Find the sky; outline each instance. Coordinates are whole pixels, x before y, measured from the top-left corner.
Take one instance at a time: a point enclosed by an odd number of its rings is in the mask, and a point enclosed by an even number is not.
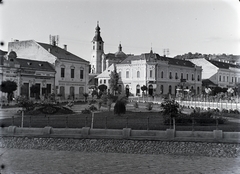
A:
[[[86,60],[90,61],[92,45],[91,42],[95,34],[95,29],[98,20],[101,30],[101,35],[104,42],[104,51],[106,54],[110,52],[113,53],[117,52],[119,43],[121,43],[123,52],[137,55],[150,52],[151,48],[156,53],[163,55],[163,49],[169,49],[169,57],[172,57],[190,52],[194,53],[211,54],[229,54],[240,55],[240,0],[2,0],[0,7],[0,41],[4,42],[4,46],[0,46],[1,50],[7,51],[8,42],[15,40],[34,40],[38,42],[49,43],[49,35],[59,35],[59,41],[58,46],[63,48],[64,43],[67,45],[68,51]]]

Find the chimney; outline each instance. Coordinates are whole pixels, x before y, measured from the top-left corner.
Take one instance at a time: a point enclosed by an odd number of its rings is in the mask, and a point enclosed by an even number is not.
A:
[[[64,44],[64,50],[68,51],[67,50],[67,46],[68,45]]]

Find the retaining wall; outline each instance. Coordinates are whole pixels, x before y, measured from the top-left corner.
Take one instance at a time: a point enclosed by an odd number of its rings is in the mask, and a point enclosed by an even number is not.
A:
[[[151,140],[160,140],[183,141],[200,141],[221,142],[225,142],[240,143],[240,132],[223,132],[222,130],[206,131],[176,131],[172,129],[167,129],[166,131],[156,130],[132,130],[131,128],[117,129],[90,129],[90,127],[83,127],[82,129],[76,128],[54,128],[50,127],[38,128],[22,128],[14,126],[5,127],[0,129],[0,136],[18,136],[25,137],[23,136],[40,137],[53,137],[76,138],[97,138],[120,139],[128,139]]]

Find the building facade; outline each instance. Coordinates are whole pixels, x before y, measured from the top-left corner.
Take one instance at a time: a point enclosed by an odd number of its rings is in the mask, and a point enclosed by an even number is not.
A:
[[[201,67],[196,65],[189,61],[181,60],[165,57],[155,53],[154,54],[151,49],[150,53],[146,53],[139,55],[129,56],[124,60],[120,63],[116,64],[116,69],[120,77],[119,82],[119,91],[124,92],[129,92],[135,96],[141,96],[142,94],[141,87],[144,86],[148,87],[147,94],[152,95],[159,95],[157,94],[165,95],[169,95],[175,96],[180,93],[188,92],[192,92],[193,94],[200,95],[202,91],[202,79],[201,75],[202,69]],[[114,66],[110,66],[101,74],[97,76],[99,84],[103,83],[104,84],[109,87],[108,83],[107,83],[110,78],[110,74]]]
[[[17,55],[14,51],[12,51],[8,54],[8,58],[4,60],[1,70],[2,74],[3,74],[2,81],[4,81],[8,80],[16,82],[17,86],[18,86],[16,91],[14,91],[14,97],[21,96],[19,95],[24,96],[29,99],[31,98],[38,99],[42,96],[42,97],[47,96],[53,92],[55,84],[55,70],[53,66],[48,62],[44,61],[40,61],[20,58]],[[38,90],[34,92],[30,89],[34,85],[36,85]],[[7,94],[3,93],[2,92],[1,96],[6,98]]]
[[[63,48],[58,47],[54,41],[50,44],[43,43],[37,42],[33,40],[26,41],[20,41],[10,42],[8,46],[9,51],[13,50],[14,51],[27,58],[33,60],[46,60],[50,62],[53,66],[56,72],[54,86],[52,92],[59,96],[63,99],[83,99],[83,93],[88,93],[89,69],[89,62],[67,51],[67,47],[65,44]]]
[[[223,88],[235,88],[240,82],[240,66],[232,63],[222,61],[218,61],[209,59],[201,58],[198,58],[194,59],[190,59],[188,60],[199,66],[202,66],[203,71],[202,72],[202,76],[203,80],[209,80],[217,86]]]

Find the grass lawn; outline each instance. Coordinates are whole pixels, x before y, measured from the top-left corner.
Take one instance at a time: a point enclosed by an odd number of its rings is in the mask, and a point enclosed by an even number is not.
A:
[[[147,130],[148,127],[150,131],[151,130],[166,130],[170,125],[164,125],[164,121],[163,116],[160,112],[134,112],[128,111],[124,114],[120,116],[113,114],[113,111],[107,112],[109,111],[102,111],[94,114],[94,128],[98,128],[105,129],[105,128],[112,129],[121,129],[126,127],[131,128],[137,130]],[[30,116],[28,115],[24,116],[24,127],[40,127],[50,126],[54,128],[63,128],[67,127],[72,128],[81,128],[86,126],[91,127],[91,122],[92,118],[91,114],[82,114],[60,115],[46,115],[40,114],[42,115],[34,115]],[[228,132],[236,132],[234,131],[240,132],[240,124],[232,122],[227,122],[224,124],[219,124],[218,129]],[[2,119],[0,124],[3,126],[8,126],[12,125],[19,126],[21,125],[21,119],[20,115],[14,117],[14,123],[12,118]],[[216,124],[206,125],[205,126],[195,125],[194,128],[195,131],[200,131],[204,130],[207,131],[211,131],[216,129]],[[176,130],[180,130],[191,131],[193,126],[190,124],[186,125],[176,124]]]

